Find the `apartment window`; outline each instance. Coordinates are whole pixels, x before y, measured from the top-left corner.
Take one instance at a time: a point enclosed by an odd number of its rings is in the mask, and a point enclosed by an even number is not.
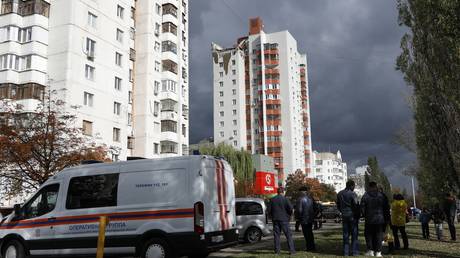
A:
[[[219,113],[222,118],[224,115],[224,111],[220,111]]]
[[[232,70],[232,74],[235,75],[236,75],[236,70]]]
[[[233,144],[236,148],[238,146],[238,142],[237,141],[233,141]]]
[[[236,80],[234,78],[232,81],[233,85],[236,85]]]
[[[233,125],[237,125],[237,120],[233,120]]]
[[[135,28],[131,27],[129,33],[130,39],[133,40],[135,39]]]
[[[127,138],[127,149],[131,149],[130,150],[134,149],[134,138],[129,136]]]
[[[155,41],[154,50],[157,52],[161,51],[160,50],[160,45],[161,47],[160,42],[156,41]]]
[[[20,29],[18,31],[18,41],[21,43],[23,43],[31,41],[32,37],[32,28],[30,27],[26,28]]]
[[[95,48],[96,42],[93,40],[89,38],[87,38],[86,43],[86,53],[88,57],[94,57],[95,53]]]
[[[155,23],[155,26],[154,33],[156,37],[159,37],[160,33],[160,24],[159,23]]]
[[[222,77],[223,77],[223,72],[219,72],[219,76]]]
[[[135,20],[136,10],[134,7],[131,7],[131,19]]]
[[[134,92],[130,91],[128,93],[128,103],[131,104],[133,103],[133,93]]]
[[[237,130],[233,130],[233,135],[236,136],[237,136]]]
[[[174,42],[170,41],[163,41],[162,44],[162,52],[174,52],[172,53],[177,54],[177,46]]]
[[[222,97],[224,96],[224,92],[223,91],[219,91],[219,96]]]
[[[129,80],[130,82],[134,82],[134,73],[133,69],[129,69]]]
[[[88,12],[87,22],[88,26],[95,28],[97,27],[97,16],[94,14],[90,12]]]
[[[156,12],[159,16],[161,13],[161,5],[160,5],[157,3],[155,7]]]
[[[160,87],[160,82],[158,81],[154,81],[154,94],[155,96],[158,95]]]
[[[117,90],[121,90],[122,86],[122,79],[118,77],[115,77],[114,84],[114,88]]]
[[[236,89],[232,89],[232,94],[235,95],[236,95]]]
[[[177,35],[177,26],[174,24],[170,22],[165,22],[163,23],[162,24],[162,32],[165,33],[171,33],[175,35],[176,37]]]
[[[83,134],[88,136],[92,136],[92,133],[93,123],[89,121],[85,120],[83,120],[83,124],[82,129]]]
[[[159,154],[159,144],[158,143],[154,143],[154,154]]]
[[[116,40],[121,43],[123,42],[123,36],[124,32],[122,30],[118,29],[116,31]]]
[[[221,63],[220,61],[219,66],[220,67],[222,68],[224,66],[222,61]]]
[[[167,80],[162,80],[162,91],[165,92],[170,92],[177,93],[177,82],[176,82],[172,80],[166,79]]]
[[[156,101],[154,103],[154,113],[153,113],[155,117],[158,116],[160,108],[160,103]]]
[[[122,54],[118,53],[119,52],[116,52],[115,59],[115,64],[119,66],[122,66]]]
[[[187,133],[186,126],[185,124],[182,124],[182,134],[185,138],[187,134],[186,131]]]
[[[219,104],[220,107],[223,107],[224,105],[224,101],[220,101]]]
[[[93,107],[91,106],[93,106],[93,102],[94,94],[88,93],[89,92],[84,92],[84,101],[83,101],[85,106]]]
[[[219,81],[219,86],[222,87],[223,87],[224,83],[221,81],[220,83]]]
[[[178,72],[177,62],[176,64],[174,61],[167,59],[166,60],[162,60],[162,70],[164,71],[168,71],[173,73],[175,74],[179,73]]]
[[[172,4],[166,3],[168,4],[163,4],[162,7],[163,11],[162,14],[165,15],[169,14],[175,17],[177,17],[177,7],[176,7]]]
[[[235,110],[232,110],[232,114],[235,115],[237,115],[237,110],[233,109]]]
[[[236,105],[236,99],[233,99],[232,102],[233,105]]]
[[[232,60],[232,65],[235,65],[236,63],[236,61],[234,60]]]
[[[174,100],[170,99],[163,99],[165,100],[161,100],[161,111],[165,111],[178,112],[178,102]]]
[[[220,131],[220,137],[224,137],[224,135],[225,135],[223,131]]]
[[[224,121],[220,121],[220,123],[219,121],[220,127],[224,127]]]
[[[120,142],[120,131],[122,131],[118,128],[115,128],[114,126],[113,131],[113,141],[116,142]]]
[[[119,5],[117,5],[117,17],[120,17],[118,18],[123,19],[124,17],[124,8]]]
[[[113,107],[113,113],[116,115],[120,115],[121,111],[121,103],[117,102],[114,102]]]
[[[90,80],[94,80],[95,67],[94,69],[94,67],[87,64],[85,67],[85,75],[86,79]]]
[[[178,144],[176,142],[168,141],[161,141],[161,153],[163,154],[167,154],[169,153],[173,154],[177,154],[178,152]]]
[[[160,62],[156,61],[155,62],[154,70],[158,72],[160,72]]]
[[[161,123],[161,132],[172,132],[177,133],[177,122],[172,120],[162,120]]]

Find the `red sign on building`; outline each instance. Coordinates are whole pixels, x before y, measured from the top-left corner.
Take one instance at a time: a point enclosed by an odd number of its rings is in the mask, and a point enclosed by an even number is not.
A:
[[[271,172],[267,172],[257,171],[256,173],[254,191],[255,194],[264,195],[272,194],[276,193],[277,190],[276,177],[275,173]]]

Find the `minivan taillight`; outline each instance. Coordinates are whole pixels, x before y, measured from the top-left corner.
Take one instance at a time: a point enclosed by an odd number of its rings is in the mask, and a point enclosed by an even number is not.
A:
[[[202,202],[198,202],[194,204],[194,231],[199,234],[203,234],[204,232],[204,206]]]

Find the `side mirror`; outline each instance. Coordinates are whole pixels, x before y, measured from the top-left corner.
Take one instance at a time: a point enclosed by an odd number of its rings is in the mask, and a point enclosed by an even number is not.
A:
[[[19,215],[21,211],[21,207],[20,204],[15,204],[14,207],[14,211],[15,215]]]

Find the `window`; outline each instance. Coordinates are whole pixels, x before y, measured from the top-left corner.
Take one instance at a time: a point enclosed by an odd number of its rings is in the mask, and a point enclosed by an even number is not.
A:
[[[96,42],[93,40],[89,38],[87,38],[86,43],[86,55],[89,57],[94,57],[95,55],[95,48]]]
[[[72,178],[69,183],[66,204],[66,209],[82,209],[117,206],[117,195],[119,174],[101,174],[103,175],[84,176]]]
[[[160,33],[160,24],[159,23],[155,23],[155,27],[154,32],[155,36],[159,37]]]
[[[223,131],[220,131],[220,137],[224,137],[224,135],[225,135]]]
[[[154,81],[154,94],[155,96],[158,95],[160,87],[160,82],[158,81]]]
[[[120,115],[121,111],[121,103],[117,102],[114,102],[113,107],[113,113],[116,115]]]
[[[87,106],[92,107],[93,105],[93,100],[94,94],[88,93],[89,92],[84,92],[84,105]]]
[[[129,80],[130,82],[134,82],[134,73],[133,69],[129,69]]]
[[[182,124],[182,134],[185,138],[187,134],[186,125],[185,124]]]
[[[235,110],[232,110],[232,114],[235,115],[237,115],[237,110],[233,109]]]
[[[254,202],[236,202],[235,204],[235,208],[236,216],[253,215],[263,215],[264,213],[262,206],[258,203]]]
[[[54,210],[56,205],[58,196],[59,188],[59,184],[53,184],[44,187],[27,203],[24,206],[21,210],[22,215],[19,219],[28,219],[42,216]]]
[[[224,92],[223,91],[219,91],[219,96],[222,97],[224,96]]]
[[[83,120],[83,124],[82,129],[83,134],[88,136],[92,136],[92,127],[93,123],[89,121]]]
[[[117,90],[121,90],[122,84],[122,79],[118,77],[115,77],[114,86],[115,89]]]
[[[162,14],[161,13],[161,6],[157,3],[155,7],[155,10],[158,15]]]
[[[118,53],[119,52],[116,52],[115,59],[115,64],[119,66],[122,66],[122,54]]]
[[[175,17],[177,17],[177,7],[176,7],[172,4],[166,3],[168,4],[163,4],[162,7],[163,11],[162,14],[165,15],[169,14]]]
[[[116,31],[116,40],[121,43],[123,42],[123,36],[124,32],[122,30],[118,29]]]
[[[156,61],[155,60],[155,65],[154,70],[158,72],[160,71],[160,62]]]
[[[135,20],[136,14],[136,9],[133,7],[131,7],[131,19]]]
[[[220,107],[223,107],[224,105],[224,101],[220,101],[219,104]]]
[[[94,80],[94,78],[95,68],[93,66],[87,65],[85,67],[85,75],[86,79],[90,80]]]
[[[174,42],[170,41],[163,41],[162,44],[162,52],[174,52],[172,53],[177,54],[177,46]]]
[[[160,123],[158,122],[154,122],[154,133],[159,134],[161,130],[160,131],[161,127],[160,129]]]
[[[237,136],[237,130],[233,130],[233,135],[236,136]]]
[[[233,75],[236,75],[236,70],[233,69],[232,72]]]
[[[232,102],[233,105],[236,105],[236,99],[233,99]]]
[[[233,144],[236,148],[238,146],[238,142],[237,141],[233,141]]]
[[[154,103],[154,116],[158,116],[160,108],[160,103],[156,101]]]
[[[124,17],[124,8],[119,5],[117,5],[117,17],[120,17],[118,18],[123,19]]]
[[[18,31],[18,41],[21,43],[23,43],[31,41],[32,37],[32,28],[30,27],[26,28],[20,29]]]
[[[221,63],[220,61],[219,66],[220,67],[222,68],[224,66],[222,61]]]
[[[178,144],[176,142],[168,141],[162,141],[160,142],[161,146],[161,153],[164,154],[172,153],[173,154],[177,154],[178,152]]]
[[[157,52],[161,51],[160,50],[160,45],[161,47],[160,42],[156,41],[155,41],[154,50]]]
[[[236,95],[236,89],[232,89],[232,94],[235,95]]]
[[[162,92],[170,92],[177,93],[177,82],[176,82],[172,80],[166,79],[167,80],[162,80]]]
[[[220,83],[219,81],[219,86],[222,87],[223,87],[224,83],[221,81]]]
[[[220,121],[219,125],[220,123],[220,127],[224,127],[224,121]]]
[[[177,26],[174,24],[170,22],[165,22],[163,23],[162,24],[162,32],[165,33],[171,33],[175,35],[176,37],[177,35]]]
[[[161,111],[163,112],[167,111],[176,112],[177,114],[178,108],[178,104],[175,100],[169,99],[163,99],[165,100],[161,100]]]
[[[115,142],[119,142],[120,140],[120,131],[122,131],[118,128],[113,128],[113,141]]]
[[[235,65],[236,63],[236,61],[234,60],[232,60],[232,65]]]
[[[94,14],[90,12],[88,12],[87,22],[88,26],[95,28],[97,27],[97,16]]]
[[[233,120],[233,125],[237,125],[237,120]]]
[[[232,81],[233,86],[234,85],[236,85],[236,80],[234,78]]]
[[[135,39],[135,28],[131,27],[129,33],[130,39],[133,40]]]
[[[162,60],[162,70],[164,71],[168,71],[173,73],[176,74],[178,73],[177,63],[174,62],[174,61],[167,59],[166,60]]]
[[[223,72],[219,72],[219,76],[222,77],[223,77]]]
[[[154,143],[154,154],[159,154],[159,144],[158,143]]]
[[[134,149],[134,138],[132,137],[128,137],[127,140],[127,149],[131,149],[130,150]]]
[[[132,113],[128,113],[127,117],[127,121],[128,125],[132,125],[133,118]]]
[[[224,115],[224,111],[220,111],[219,113],[222,118]]]

